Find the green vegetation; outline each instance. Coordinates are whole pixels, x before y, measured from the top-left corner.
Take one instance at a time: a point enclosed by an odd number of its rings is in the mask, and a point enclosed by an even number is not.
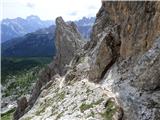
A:
[[[1,114],[1,120],[12,120],[13,112],[14,114],[15,109],[13,109],[3,114]]]
[[[79,62],[79,63],[83,63],[85,61],[85,57],[80,57]]]
[[[87,104],[83,103],[80,107],[80,111],[83,112],[88,109],[92,108],[94,106],[91,104]]]
[[[53,104],[53,100],[51,98],[46,100],[44,101],[46,102],[42,103],[41,104],[36,112],[37,117],[39,114],[40,116],[40,114],[45,112],[45,109]]]
[[[91,111],[91,115],[94,119],[94,115],[95,115],[93,111]]]
[[[55,106],[53,106],[53,102],[56,102],[54,100],[56,99],[57,101],[57,102],[64,99],[65,97],[65,91],[63,91],[56,94],[56,97],[55,99],[50,98],[45,100],[43,103],[41,103],[35,114],[36,115],[38,116],[39,115],[42,113],[44,113],[46,108],[50,106],[52,106],[52,112],[53,114],[58,111],[56,111],[57,107]],[[59,89],[56,89],[57,92],[59,92],[57,90]],[[60,113],[59,115],[61,115]]]
[[[58,114],[58,113],[57,109],[58,111],[57,107],[53,106],[52,110],[52,114],[49,116],[54,116]]]
[[[97,105],[99,104],[103,101],[105,100],[102,98],[92,104]]]
[[[52,58],[48,57],[37,57],[21,58],[9,57],[5,57],[3,58],[2,56],[1,63],[1,78],[2,84],[5,84],[7,81],[6,80],[8,76],[13,76],[22,72],[24,72],[34,67],[38,66],[42,66],[51,62]]]
[[[107,105],[104,113],[100,113],[102,117],[106,120],[112,120],[112,118],[117,109],[117,107],[113,101],[111,100],[107,101],[107,102],[106,106]]]
[[[64,112],[62,112],[58,114],[56,118],[56,120],[60,119],[62,116]]]
[[[45,112],[45,110],[47,106],[44,106],[44,105],[40,107],[39,110],[36,111],[36,114],[37,116],[44,112]]]
[[[88,87],[86,93],[89,93],[93,91],[94,90],[90,90]]]
[[[58,100],[63,100],[65,97],[65,92],[63,91],[59,93],[58,94]]]
[[[17,95],[17,97],[21,96],[22,94],[26,94],[29,90],[30,88],[31,90],[31,85],[37,78],[38,73],[41,68],[42,67],[35,67],[33,68],[32,68],[27,71],[23,71],[22,73],[18,73],[17,75],[13,76],[9,76],[7,80],[10,84],[6,86],[7,88],[6,90],[5,88],[4,94],[5,92],[4,96],[6,97],[7,96],[14,95],[12,94]]]
[[[92,108],[96,105],[100,104],[104,99],[103,98],[99,100],[90,104],[82,103],[80,107],[80,111],[83,112],[88,109]]]
[[[1,64],[2,68],[1,71],[2,81],[2,85],[6,87],[6,88],[3,93],[4,93],[2,97],[10,96],[11,95],[15,95],[15,97],[18,97],[22,95],[23,94],[27,94],[30,90],[32,86],[32,83],[34,83],[36,79],[37,81],[39,70],[43,67],[48,63],[50,63],[52,59],[48,57],[44,57],[40,58],[41,57],[22,58],[13,58],[9,57],[11,58],[2,58]]]

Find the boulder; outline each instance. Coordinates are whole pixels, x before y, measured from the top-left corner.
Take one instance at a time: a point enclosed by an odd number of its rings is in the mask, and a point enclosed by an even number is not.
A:
[[[13,118],[14,120],[18,120],[24,113],[25,109],[27,108],[28,104],[26,97],[21,97],[17,102],[17,106],[18,106],[15,112],[14,113]]]

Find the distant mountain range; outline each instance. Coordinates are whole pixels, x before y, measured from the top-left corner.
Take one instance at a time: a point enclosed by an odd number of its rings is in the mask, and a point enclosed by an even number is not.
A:
[[[13,38],[22,36],[28,33],[30,33],[42,28],[45,28],[50,26],[53,25],[53,21],[49,20],[44,21],[42,20],[37,16],[36,16],[30,15],[32,16],[29,16],[25,19],[19,17],[14,19],[6,19],[2,20],[1,25],[1,42],[4,42]]]
[[[83,17],[82,19],[74,21],[74,22],[77,26],[79,31],[80,32],[82,37],[85,39],[89,40],[90,39],[90,35],[92,27],[95,21],[95,17],[89,17],[91,18]]]
[[[35,57],[39,56],[43,57],[50,56],[54,56],[56,52],[54,41],[54,34],[55,26],[51,26],[51,27],[43,29],[37,30],[36,32],[30,33],[27,34],[22,37],[15,38],[11,40],[7,41],[3,43],[2,44],[2,56],[5,57]]]
[[[39,23],[39,28],[41,28],[42,27],[42,29],[36,30],[37,31],[26,33],[28,34],[22,35],[22,33],[24,34],[24,32],[19,29],[20,31],[18,32],[17,30],[17,34],[14,34],[14,30],[11,23],[11,26],[9,24],[7,30],[9,31],[13,31],[10,33],[13,33],[13,37],[11,34],[12,39],[8,39],[6,42],[2,41],[3,43],[1,44],[2,52],[1,50],[2,56],[9,57],[37,57],[50,56],[54,56],[56,52],[55,43],[54,45],[55,38],[54,34],[56,26],[54,24],[53,26],[53,22],[47,20],[48,24],[43,24],[43,25]],[[94,17],[90,18],[83,17],[82,19],[75,21],[74,21],[77,25],[78,29],[81,34],[83,38],[88,40],[90,36],[91,29],[95,19]],[[30,27],[30,31],[31,31],[32,26],[33,28],[32,30],[38,28],[38,23],[36,23],[36,19],[37,21],[37,22],[41,20],[37,18],[39,17],[33,16],[31,16],[26,18],[35,21],[30,23],[33,25],[29,25]],[[47,28],[43,28],[42,25],[47,26],[50,24],[52,24],[52,25]],[[17,23],[19,25],[21,25],[21,28],[24,28],[25,24]],[[11,32],[5,33],[4,29],[2,29],[2,33],[8,34]],[[10,22],[15,24],[12,20]],[[15,36],[19,36],[17,37],[15,39]],[[22,18],[18,18],[16,19],[21,19]],[[9,23],[10,23],[9,19],[8,22]],[[41,22],[44,23],[44,22],[45,21]],[[2,34],[3,37],[4,34]],[[16,21],[19,22],[18,20]],[[34,25],[32,24],[35,23]],[[68,22],[70,22],[69,20]]]
[[[83,17],[82,19],[74,21],[75,22],[77,26],[89,26],[93,25],[95,21],[95,17],[89,17],[91,18]]]

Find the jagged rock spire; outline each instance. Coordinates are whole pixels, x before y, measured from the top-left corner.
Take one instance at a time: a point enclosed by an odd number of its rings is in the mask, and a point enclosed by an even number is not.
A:
[[[81,50],[85,42],[86,41],[83,41],[80,35],[80,34],[77,29],[76,25],[72,22],[69,24],[65,23],[61,16],[56,19],[56,33],[55,31],[56,38],[56,42],[55,40],[57,50],[57,54],[55,58],[55,65],[56,65],[58,69],[57,73],[61,74],[61,75],[65,74],[65,73],[67,69],[65,66],[69,64],[72,58],[73,58],[77,51]]]

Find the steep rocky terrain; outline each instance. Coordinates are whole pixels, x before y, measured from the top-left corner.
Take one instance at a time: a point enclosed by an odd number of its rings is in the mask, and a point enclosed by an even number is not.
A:
[[[119,120],[160,120],[160,41],[160,2],[127,2],[103,1],[102,6],[97,14],[91,37],[91,41],[86,43],[82,49],[83,43],[79,42],[81,38],[77,32],[75,25],[73,23],[69,25],[64,23],[63,18],[57,18],[57,27],[56,31],[57,43],[56,45],[59,52],[57,54],[54,62],[42,72],[39,80],[33,90],[30,100],[27,102],[26,98],[22,98],[18,102],[18,107],[14,115],[15,119],[20,118],[22,120],[30,119],[45,120],[55,119],[66,120]],[[79,44],[71,44],[70,48],[66,43],[67,48],[63,47],[63,50],[61,47],[65,42],[74,41]]]
[[[54,61],[45,68],[40,72],[39,79],[36,83],[34,88],[33,89],[31,96],[29,99],[29,101],[26,100],[26,97],[22,97],[18,102],[17,101],[18,107],[14,115],[14,119],[18,119],[20,117],[29,110],[33,106],[42,90],[46,87],[43,86],[46,86],[47,88],[52,84],[48,84],[46,83],[52,80],[50,79],[55,79],[54,75],[55,76],[58,72],[61,75],[65,74],[69,67],[70,62],[77,52],[80,52],[83,47],[85,43],[82,39],[79,32],[78,31],[75,24],[73,23],[65,23],[61,16],[56,19],[56,30],[55,35],[56,33],[56,39],[57,53],[55,57],[54,56]]]
[[[79,48],[81,48],[83,47],[85,42],[83,41],[82,40],[82,39],[79,32],[78,31],[75,24],[72,22],[71,21],[70,25],[66,24],[65,23],[61,17],[60,17],[56,19],[56,24],[57,26],[55,34],[56,36],[56,43],[55,43],[57,48],[57,52],[54,62],[55,60],[55,65],[57,66],[58,70],[56,73],[59,73],[61,75],[63,75],[65,72],[66,74],[65,65],[69,64],[72,59],[75,55],[75,53],[79,52]]]

